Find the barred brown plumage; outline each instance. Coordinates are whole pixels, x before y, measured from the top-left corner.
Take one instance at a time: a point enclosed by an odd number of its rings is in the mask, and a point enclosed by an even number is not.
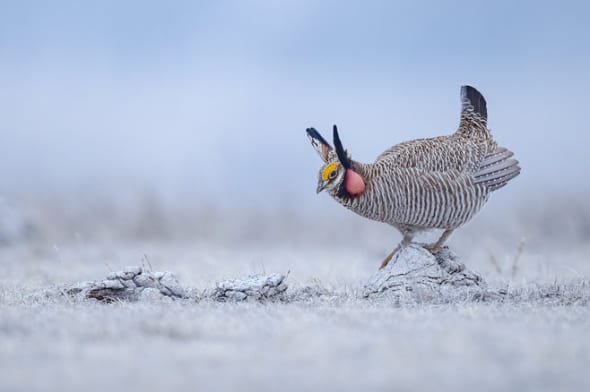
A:
[[[399,246],[409,243],[418,232],[430,229],[444,229],[443,233],[437,242],[428,247],[433,253],[437,253],[453,230],[464,224],[474,217],[487,201],[492,192],[502,187],[520,173],[519,161],[512,158],[513,153],[504,147],[498,147],[487,127],[487,109],[484,97],[472,86],[462,86],[461,91],[462,108],[459,126],[456,132],[450,135],[426,139],[418,139],[397,144],[379,155],[374,163],[365,164],[352,160],[342,145],[335,125],[333,131],[335,149],[313,128],[307,128],[308,137],[325,164],[320,170],[317,192],[327,189],[334,199],[352,211],[364,217],[393,225],[403,234],[403,241],[383,262],[382,267],[387,264]]]

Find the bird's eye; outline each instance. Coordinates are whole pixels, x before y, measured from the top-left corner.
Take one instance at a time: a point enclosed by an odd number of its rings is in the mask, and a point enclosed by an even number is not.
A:
[[[334,179],[336,177],[337,173],[337,172],[338,171],[334,170],[332,171],[331,171],[329,175],[329,179]]]

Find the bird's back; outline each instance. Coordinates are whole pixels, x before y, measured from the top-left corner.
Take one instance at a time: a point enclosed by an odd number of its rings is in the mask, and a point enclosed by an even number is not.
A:
[[[455,134],[451,135],[425,139],[418,139],[398,144],[382,153],[375,161],[374,165],[385,170],[394,170],[398,168],[414,168],[430,172],[472,172],[476,170],[481,162],[487,154],[495,145],[490,135],[489,140],[481,140]]]

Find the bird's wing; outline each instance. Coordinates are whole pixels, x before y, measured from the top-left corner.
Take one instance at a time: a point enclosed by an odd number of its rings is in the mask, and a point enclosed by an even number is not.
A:
[[[499,189],[507,184],[512,179],[520,174],[521,169],[518,160],[512,158],[514,154],[509,150],[503,147],[497,147],[492,153],[487,155],[482,161],[477,171],[473,172],[473,180],[475,184],[483,184],[491,191]]]
[[[309,139],[313,147],[324,162],[328,162],[333,151],[332,147],[321,135],[315,128],[307,128],[306,132]]]
[[[497,147],[490,153],[485,153],[478,144],[466,144],[458,148],[443,148],[444,143],[435,147],[429,148],[419,145],[408,144],[396,146],[385,153],[374,164],[384,167],[383,172],[395,173],[401,169],[410,171],[414,176],[418,177],[426,175],[443,176],[450,180],[469,179],[471,183],[484,185],[490,191],[494,191],[504,186],[512,179],[519,175],[521,170],[518,160],[513,158],[513,152],[504,147]]]

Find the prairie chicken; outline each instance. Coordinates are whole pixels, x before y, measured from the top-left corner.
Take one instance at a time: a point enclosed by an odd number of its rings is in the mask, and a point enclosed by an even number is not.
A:
[[[444,231],[438,241],[426,247],[436,255],[453,231],[473,218],[487,201],[491,193],[501,188],[520,173],[519,162],[512,158],[513,153],[506,148],[497,146],[487,126],[487,112],[485,98],[472,86],[461,86],[462,107],[459,128],[451,135],[408,141],[395,145],[378,156],[375,162],[366,164],[354,161],[343,147],[335,124],[333,130],[334,149],[314,128],[307,128],[307,134],[313,146],[325,163],[319,170],[318,193],[325,189],[339,203],[363,217],[390,224],[399,230],[403,236],[401,243],[386,257],[380,267],[385,267],[399,247],[411,242],[415,234],[428,229],[440,229]]]

